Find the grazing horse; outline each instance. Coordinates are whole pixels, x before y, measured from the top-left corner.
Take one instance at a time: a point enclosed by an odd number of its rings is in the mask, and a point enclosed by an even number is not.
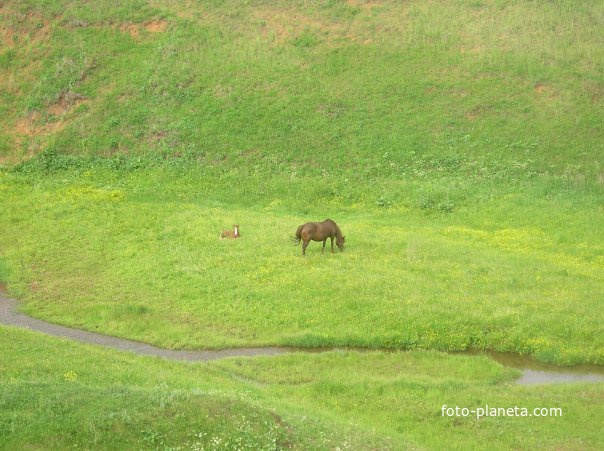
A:
[[[220,239],[233,239],[241,237],[240,233],[239,232],[239,225],[233,225],[233,230],[226,230],[222,231],[220,235]]]
[[[331,242],[331,251],[334,252],[334,238],[336,238],[336,243],[341,252],[344,250],[345,237],[336,223],[332,219],[327,219],[322,222],[309,222],[299,226],[294,237],[291,238],[296,245],[302,241],[302,255],[305,256],[305,251],[310,240],[323,242],[322,253],[324,253],[327,238],[330,238]]]

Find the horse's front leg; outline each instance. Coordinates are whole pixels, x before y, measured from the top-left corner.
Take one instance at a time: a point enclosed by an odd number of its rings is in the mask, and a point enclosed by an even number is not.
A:
[[[334,253],[334,237],[330,237],[331,243],[331,252]]]
[[[322,254],[324,254],[324,251],[326,244],[327,237],[324,241],[323,239]]]

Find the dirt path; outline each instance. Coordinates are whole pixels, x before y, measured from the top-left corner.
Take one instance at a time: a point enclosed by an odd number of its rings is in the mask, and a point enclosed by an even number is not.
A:
[[[236,356],[269,356],[292,352],[304,352],[313,353],[331,351],[335,348],[306,349],[279,347],[232,348],[223,350],[207,350],[199,351],[162,349],[148,344],[53,324],[27,316],[18,312],[18,301],[7,297],[2,291],[4,286],[0,285],[0,324],[27,328],[53,336],[69,338],[84,343],[103,346],[142,355],[157,356],[173,360],[190,361],[205,361]],[[522,371],[522,376],[515,382],[521,385],[568,382],[604,382],[604,367],[594,365],[574,367],[558,367],[540,363],[519,355],[492,352],[488,353],[464,352],[470,355],[485,355],[508,367],[516,368]],[[369,350],[356,350],[370,352]]]
[[[195,351],[162,349],[148,344],[95,333],[58,325],[32,318],[18,312],[18,302],[0,293],[0,324],[22,327],[41,332],[49,335],[68,338],[84,343],[104,346],[123,351],[127,351],[142,355],[157,356],[173,360],[196,361],[204,361],[234,356],[245,356],[274,355],[292,351],[285,348],[272,347],[258,348],[235,348],[215,351],[211,350]]]

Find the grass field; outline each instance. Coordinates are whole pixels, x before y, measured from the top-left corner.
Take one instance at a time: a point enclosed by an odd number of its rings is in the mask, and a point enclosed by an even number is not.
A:
[[[596,1],[323,1],[319,2],[143,1],[81,3],[25,0],[1,2],[0,13],[0,278],[29,315],[59,323],[172,348],[214,348],[261,345],[330,346],[452,351],[482,349],[515,352],[555,364],[604,363],[604,48],[601,37],[604,3]],[[151,388],[163,382],[127,383],[116,397],[144,411],[132,423],[150,432],[150,447],[194,447],[190,429],[197,408],[217,418],[199,446],[211,447],[210,435],[234,435],[228,419],[259,412],[242,437],[250,447],[275,447],[274,435],[298,448],[341,447],[347,436],[340,426],[354,420],[351,448],[443,448],[439,431],[456,436],[450,447],[467,448],[490,442],[502,448],[599,448],[603,443],[593,433],[601,407],[601,385],[506,390],[510,375],[483,360],[478,363],[417,351],[408,356],[339,354],[237,360],[194,366],[153,362],[97,351],[93,363],[75,346],[76,374],[115,358],[134,376],[147,379],[146,364],[183,375],[166,381],[161,393],[188,390],[173,409],[185,412],[171,431],[160,426]],[[61,356],[52,340],[3,328],[2,336],[11,346],[0,352],[2,373],[14,367],[15,384],[2,386],[12,410],[0,417],[4,428],[27,423],[0,446],[37,445],[45,421],[19,422],[34,415],[29,405],[56,390],[76,406],[104,393],[112,397],[112,383],[96,374],[92,383],[50,380],[43,369],[32,373],[33,386],[20,373],[40,356],[33,348],[46,345],[49,365],[59,365]],[[488,424],[447,422],[438,413],[441,397],[464,401],[560,403],[577,412],[589,396],[596,399],[583,413],[540,422],[499,419]],[[345,253],[320,255],[320,243],[311,244],[304,259],[288,239],[300,224],[329,218],[338,222],[347,238]],[[66,411],[56,418],[56,449],[69,445],[101,447],[104,439],[78,438],[85,427]],[[451,386],[437,378],[415,383],[406,366],[433,369],[436,361],[447,371],[460,364]],[[134,446],[142,439],[119,422],[104,431],[108,447]],[[307,378],[322,389],[254,377],[272,371]],[[81,408],[86,419],[117,413],[103,400]],[[222,242],[217,234],[235,222],[241,226],[242,239]],[[195,396],[198,377],[207,378],[214,397]],[[258,406],[235,394],[244,386],[262,398]],[[291,429],[274,419],[273,412],[292,417]],[[401,407],[404,400],[418,406],[409,417]],[[332,439],[314,442],[321,429]],[[313,425],[294,420],[300,411]],[[379,372],[366,376],[375,363]]]
[[[451,356],[430,351],[403,353],[332,352],[323,354],[294,354],[285,356],[229,359],[205,364],[185,364],[132,356],[4,327],[0,329],[3,358],[0,375],[0,447],[7,449],[42,448],[173,449],[469,449],[481,449],[487,442],[489,449],[527,448],[600,449],[602,442],[596,423],[602,414],[602,403],[594,402],[601,393],[601,384],[520,387],[509,384],[515,373],[485,358]],[[494,407],[561,407],[562,417],[460,417],[441,417],[442,404],[471,408]]]
[[[292,211],[284,205],[231,206],[207,200],[189,174],[157,171],[111,180],[111,173],[89,171],[88,175],[66,173],[57,179],[20,184],[21,176],[6,175],[1,179],[4,198],[16,213],[4,215],[5,255],[11,269],[11,291],[26,301],[26,312],[52,321],[177,348],[191,348],[281,344],[299,346],[354,346],[459,350],[472,348],[519,352],[558,363],[603,362],[601,299],[595,294],[604,292],[604,270],[597,242],[602,231],[587,227],[602,220],[593,197],[593,212],[570,206],[567,211],[549,213],[548,224],[572,221],[579,225],[573,236],[540,226],[540,220],[507,217],[492,225],[493,215],[467,207],[448,215],[425,215],[409,209],[372,207],[337,209],[337,217],[349,239],[345,253],[320,255],[320,243],[311,246],[304,261],[289,239],[298,224],[327,212],[327,207],[313,207],[317,214]],[[217,240],[221,226],[239,223],[244,238],[234,241]],[[549,201],[534,202],[525,213],[546,217]],[[145,186],[147,177],[155,184],[189,194],[183,199],[172,193],[155,194],[155,186]],[[500,206],[528,200],[525,193],[501,196]]]

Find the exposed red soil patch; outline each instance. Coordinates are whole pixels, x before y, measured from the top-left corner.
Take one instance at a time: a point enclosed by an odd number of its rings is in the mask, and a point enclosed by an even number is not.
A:
[[[24,118],[18,120],[15,125],[15,130],[18,135],[26,136],[30,136],[46,134],[51,129],[51,125],[55,124],[41,124],[41,113],[37,111],[34,111]]]
[[[57,102],[50,106],[47,111],[52,114],[56,116],[61,116],[67,112],[71,109],[79,105],[85,101],[85,99],[82,95],[68,91],[61,93]]]
[[[40,112],[34,111],[24,118],[18,120],[15,125],[16,142],[19,147],[24,137],[44,136],[58,131],[64,128],[65,122],[60,120],[55,122],[45,122],[44,118]]]
[[[51,28],[49,21],[40,17],[37,13],[31,12],[25,14],[13,11],[8,8],[2,7],[0,10],[0,39],[3,44],[11,48],[18,43],[28,40],[35,43],[45,40],[49,37]],[[5,18],[14,18],[18,19],[12,25],[8,25],[9,20]]]
[[[139,36],[140,32],[139,25],[135,24],[122,24],[120,27],[120,31],[129,33],[131,36],[135,38]]]
[[[121,32],[128,33],[134,38],[138,38],[140,36],[141,30],[151,33],[158,33],[165,32],[168,26],[168,22],[162,19],[160,20],[155,20],[147,22],[143,24],[137,23],[126,23],[122,24],[119,28]]]
[[[1,27],[0,25],[0,36],[2,41],[6,46],[10,47],[14,46],[14,41],[15,33],[13,29],[9,27]]]
[[[62,129],[65,125],[64,121],[48,122],[45,121],[46,118],[39,111],[35,111],[22,118],[17,120],[11,134],[13,135],[16,148],[20,149],[27,138],[28,146],[23,157],[28,158],[33,156],[40,151],[42,147],[42,143],[34,138],[50,135]]]
[[[291,31],[278,19],[270,15],[261,17],[265,21],[264,31],[265,35],[273,34],[277,43],[282,43],[289,38]]]
[[[33,111],[26,116],[16,121],[11,133],[13,136],[16,147],[20,148],[26,138],[44,137],[60,131],[65,127],[66,122],[63,116],[76,106],[87,100],[80,94],[69,92],[62,92],[58,100],[47,108],[47,114],[37,111]],[[39,140],[30,140],[27,152],[29,156],[33,155],[38,151],[42,145]],[[59,119],[55,121],[51,121],[53,116]]]
[[[543,84],[539,83],[535,85],[534,90],[535,92],[540,93],[540,94],[545,92],[547,89],[547,87]]]
[[[48,39],[48,38],[50,34],[50,23],[46,20],[44,20],[41,27],[37,28],[34,32],[30,34],[30,36],[34,42],[37,42]]]
[[[155,33],[164,32],[167,28],[168,24],[167,21],[163,20],[155,20],[153,21],[147,22],[144,27],[146,31],[153,33]]]
[[[550,85],[542,83],[538,83],[533,88],[534,92],[538,98],[544,101],[554,101],[560,94]]]

